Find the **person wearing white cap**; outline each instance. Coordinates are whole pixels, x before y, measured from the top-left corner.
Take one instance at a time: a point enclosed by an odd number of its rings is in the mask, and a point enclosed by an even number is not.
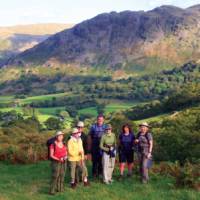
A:
[[[76,126],[79,131],[79,135],[82,140],[83,144],[83,147],[85,155],[85,159],[87,160],[88,148],[88,141],[87,136],[84,132],[84,122],[80,121],[76,124],[78,125]]]
[[[88,186],[87,172],[83,166],[84,156],[84,151],[82,141],[79,135],[79,130],[76,128],[75,127],[72,131],[72,135],[68,142],[68,146],[67,144],[68,150],[68,159],[70,163],[71,175],[71,186],[74,190],[76,186],[75,178],[76,180],[76,170],[79,169],[81,170],[82,174],[82,178],[84,185],[84,186]]]
[[[79,131],[79,136],[81,139],[83,144],[84,154],[84,159],[82,163],[83,165],[83,169],[84,167],[85,173],[86,171],[88,176],[88,172],[87,168],[86,163],[85,161],[87,160],[88,148],[88,140],[87,136],[84,132],[84,122],[80,121],[76,124],[78,125],[76,126]],[[79,181],[79,177],[78,172],[76,177],[77,181]]]
[[[137,138],[135,141],[138,146],[138,157],[140,165],[140,171],[142,182],[143,183],[145,184],[146,183],[149,181],[149,176],[148,174],[149,168],[148,164],[150,160],[151,162],[152,156],[153,142],[153,138],[151,133],[149,131],[150,126],[149,126],[147,122],[142,122],[144,123],[139,124],[139,132],[136,138]]]
[[[50,146],[50,153],[52,172],[52,176],[50,188],[49,194],[54,195],[56,191],[57,192],[63,192],[64,190],[64,180],[66,168],[67,150],[67,149],[64,143],[63,144],[64,137],[64,133],[61,131],[57,131],[55,136],[55,140]]]

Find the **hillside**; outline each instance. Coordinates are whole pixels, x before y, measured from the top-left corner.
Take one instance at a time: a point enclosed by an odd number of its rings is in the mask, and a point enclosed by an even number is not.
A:
[[[103,200],[117,199],[115,200],[121,199],[128,200],[132,199],[137,200],[160,200],[158,199],[166,200],[183,199],[187,199],[198,200],[198,192],[192,190],[184,189],[180,189],[174,190],[173,186],[171,186],[174,182],[173,178],[163,177],[157,175],[153,175],[151,184],[144,186],[140,184],[138,175],[132,179],[128,179],[122,182],[116,182],[110,186],[106,186],[99,182],[92,182],[91,188],[85,188],[80,184],[75,192],[71,189],[70,189],[68,184],[69,180],[69,174],[68,172],[65,184],[65,192],[61,194],[58,194],[53,197],[48,196],[48,192],[50,173],[49,162],[40,162],[39,164],[25,165],[8,165],[0,163],[1,174],[0,185],[1,199],[4,200],[46,200],[53,199],[51,200],[67,199],[71,200],[73,199],[90,200],[94,200],[94,193],[96,200],[105,199]]]
[[[75,26],[71,29],[63,31],[52,36],[43,42],[11,59],[7,63],[7,65],[24,66],[33,66],[37,65],[54,66],[65,65],[75,67],[92,67],[98,69],[109,69],[130,74],[150,73],[165,69],[171,69],[172,67],[180,65],[191,60],[199,60],[200,40],[200,4],[186,9],[170,6],[162,6],[146,12],[142,11],[137,12],[131,11],[104,13],[83,22]]]
[[[69,28],[73,26],[72,24],[55,24],[51,23],[53,24],[42,24],[22,25],[6,27],[0,27],[0,64],[5,59],[18,53],[26,50],[27,49],[31,48],[41,42],[48,38],[49,36],[65,29]]]

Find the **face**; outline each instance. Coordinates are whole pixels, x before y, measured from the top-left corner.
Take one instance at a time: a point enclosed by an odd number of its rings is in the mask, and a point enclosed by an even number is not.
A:
[[[79,133],[76,133],[72,135],[76,138],[79,138]]]
[[[83,132],[83,129],[85,128],[81,127],[77,127],[80,132]]]
[[[57,140],[58,142],[62,142],[64,138],[64,136],[63,135],[59,135],[58,137],[57,135]]]
[[[127,133],[129,133],[129,127],[125,126],[124,128],[124,132]]]
[[[97,120],[97,124],[99,125],[103,125],[104,119],[104,117],[98,117]]]
[[[112,129],[107,129],[106,132],[108,134],[110,134],[112,131]]]
[[[148,127],[144,126],[140,126],[140,130],[142,133],[146,133],[148,131]]]

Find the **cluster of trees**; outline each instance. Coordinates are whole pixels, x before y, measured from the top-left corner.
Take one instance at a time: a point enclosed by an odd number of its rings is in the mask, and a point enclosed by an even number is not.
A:
[[[17,121],[22,120],[23,120],[23,118],[22,114],[18,113],[14,110],[7,112],[0,112],[0,126],[6,127],[11,125]]]
[[[8,91],[5,89],[9,87],[9,91],[23,97],[25,95],[31,95],[48,94],[64,92],[71,92],[73,95],[83,93],[81,94],[90,95],[92,94],[94,98],[121,99],[132,100],[143,100],[156,99],[168,95],[173,91],[177,91],[181,88],[186,84],[199,82],[200,65],[193,63],[187,63],[181,67],[172,69],[174,70],[165,71],[152,75],[146,75],[139,77],[131,77],[127,79],[116,80],[112,80],[111,76],[89,76],[91,75],[83,76],[70,76],[63,73],[58,73],[51,76],[41,76],[30,73],[21,75],[19,79],[13,81],[2,83],[0,87],[0,91]]]
[[[154,129],[153,129],[155,141],[155,151],[154,156],[156,161],[179,161],[183,165],[186,161],[190,161],[191,163],[195,163],[199,161],[200,149],[200,110],[199,108],[189,109],[183,112],[176,117],[167,119],[159,123],[154,123]]]
[[[174,68],[173,70],[165,71],[157,74],[151,75],[147,75],[140,77],[130,77],[129,79],[125,79],[104,83],[98,82],[91,86],[87,85],[84,89],[85,92],[88,92],[96,95],[100,95],[101,98],[111,98],[131,100],[142,100],[142,101],[155,99],[162,98],[168,95],[172,93],[170,92],[178,91],[183,88],[185,84],[196,83],[200,83],[199,71],[200,73],[200,65],[193,63],[188,63],[179,68]]]
[[[173,93],[169,96],[161,100],[155,100],[149,103],[143,104],[145,105],[140,105],[136,106],[129,110],[124,113],[129,119],[134,120],[138,120],[155,116],[160,114],[181,110],[188,107],[194,106],[200,104],[200,84],[190,84],[183,89],[175,93]]]

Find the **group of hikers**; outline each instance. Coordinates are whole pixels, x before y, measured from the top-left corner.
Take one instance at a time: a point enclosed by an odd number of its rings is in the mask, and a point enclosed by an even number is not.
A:
[[[81,175],[81,180],[84,186],[89,186],[88,173],[86,162],[91,156],[92,166],[92,175],[94,179],[103,176],[103,182],[110,185],[113,181],[112,176],[114,169],[116,156],[119,155],[119,162],[120,174],[119,178],[122,179],[125,177],[124,172],[126,164],[128,168],[128,172],[127,176],[131,177],[133,172],[134,157],[134,153],[136,153],[138,158],[142,183],[147,183],[149,179],[148,171],[152,163],[152,155],[153,141],[151,133],[149,131],[149,126],[146,122],[139,124],[139,132],[136,137],[128,123],[124,125],[118,139],[112,131],[112,127],[109,123],[107,126],[104,122],[104,115],[98,115],[96,123],[92,125],[87,136],[84,132],[84,123],[80,121],[77,124],[76,128],[73,128],[72,132],[66,143],[64,141],[64,133],[61,131],[56,132],[56,136],[46,141],[49,148],[49,156],[51,161],[52,173],[50,188],[50,194],[53,195],[57,192],[64,192],[64,179],[67,166],[69,163],[71,178],[71,188],[75,189],[79,181],[80,173]]]

